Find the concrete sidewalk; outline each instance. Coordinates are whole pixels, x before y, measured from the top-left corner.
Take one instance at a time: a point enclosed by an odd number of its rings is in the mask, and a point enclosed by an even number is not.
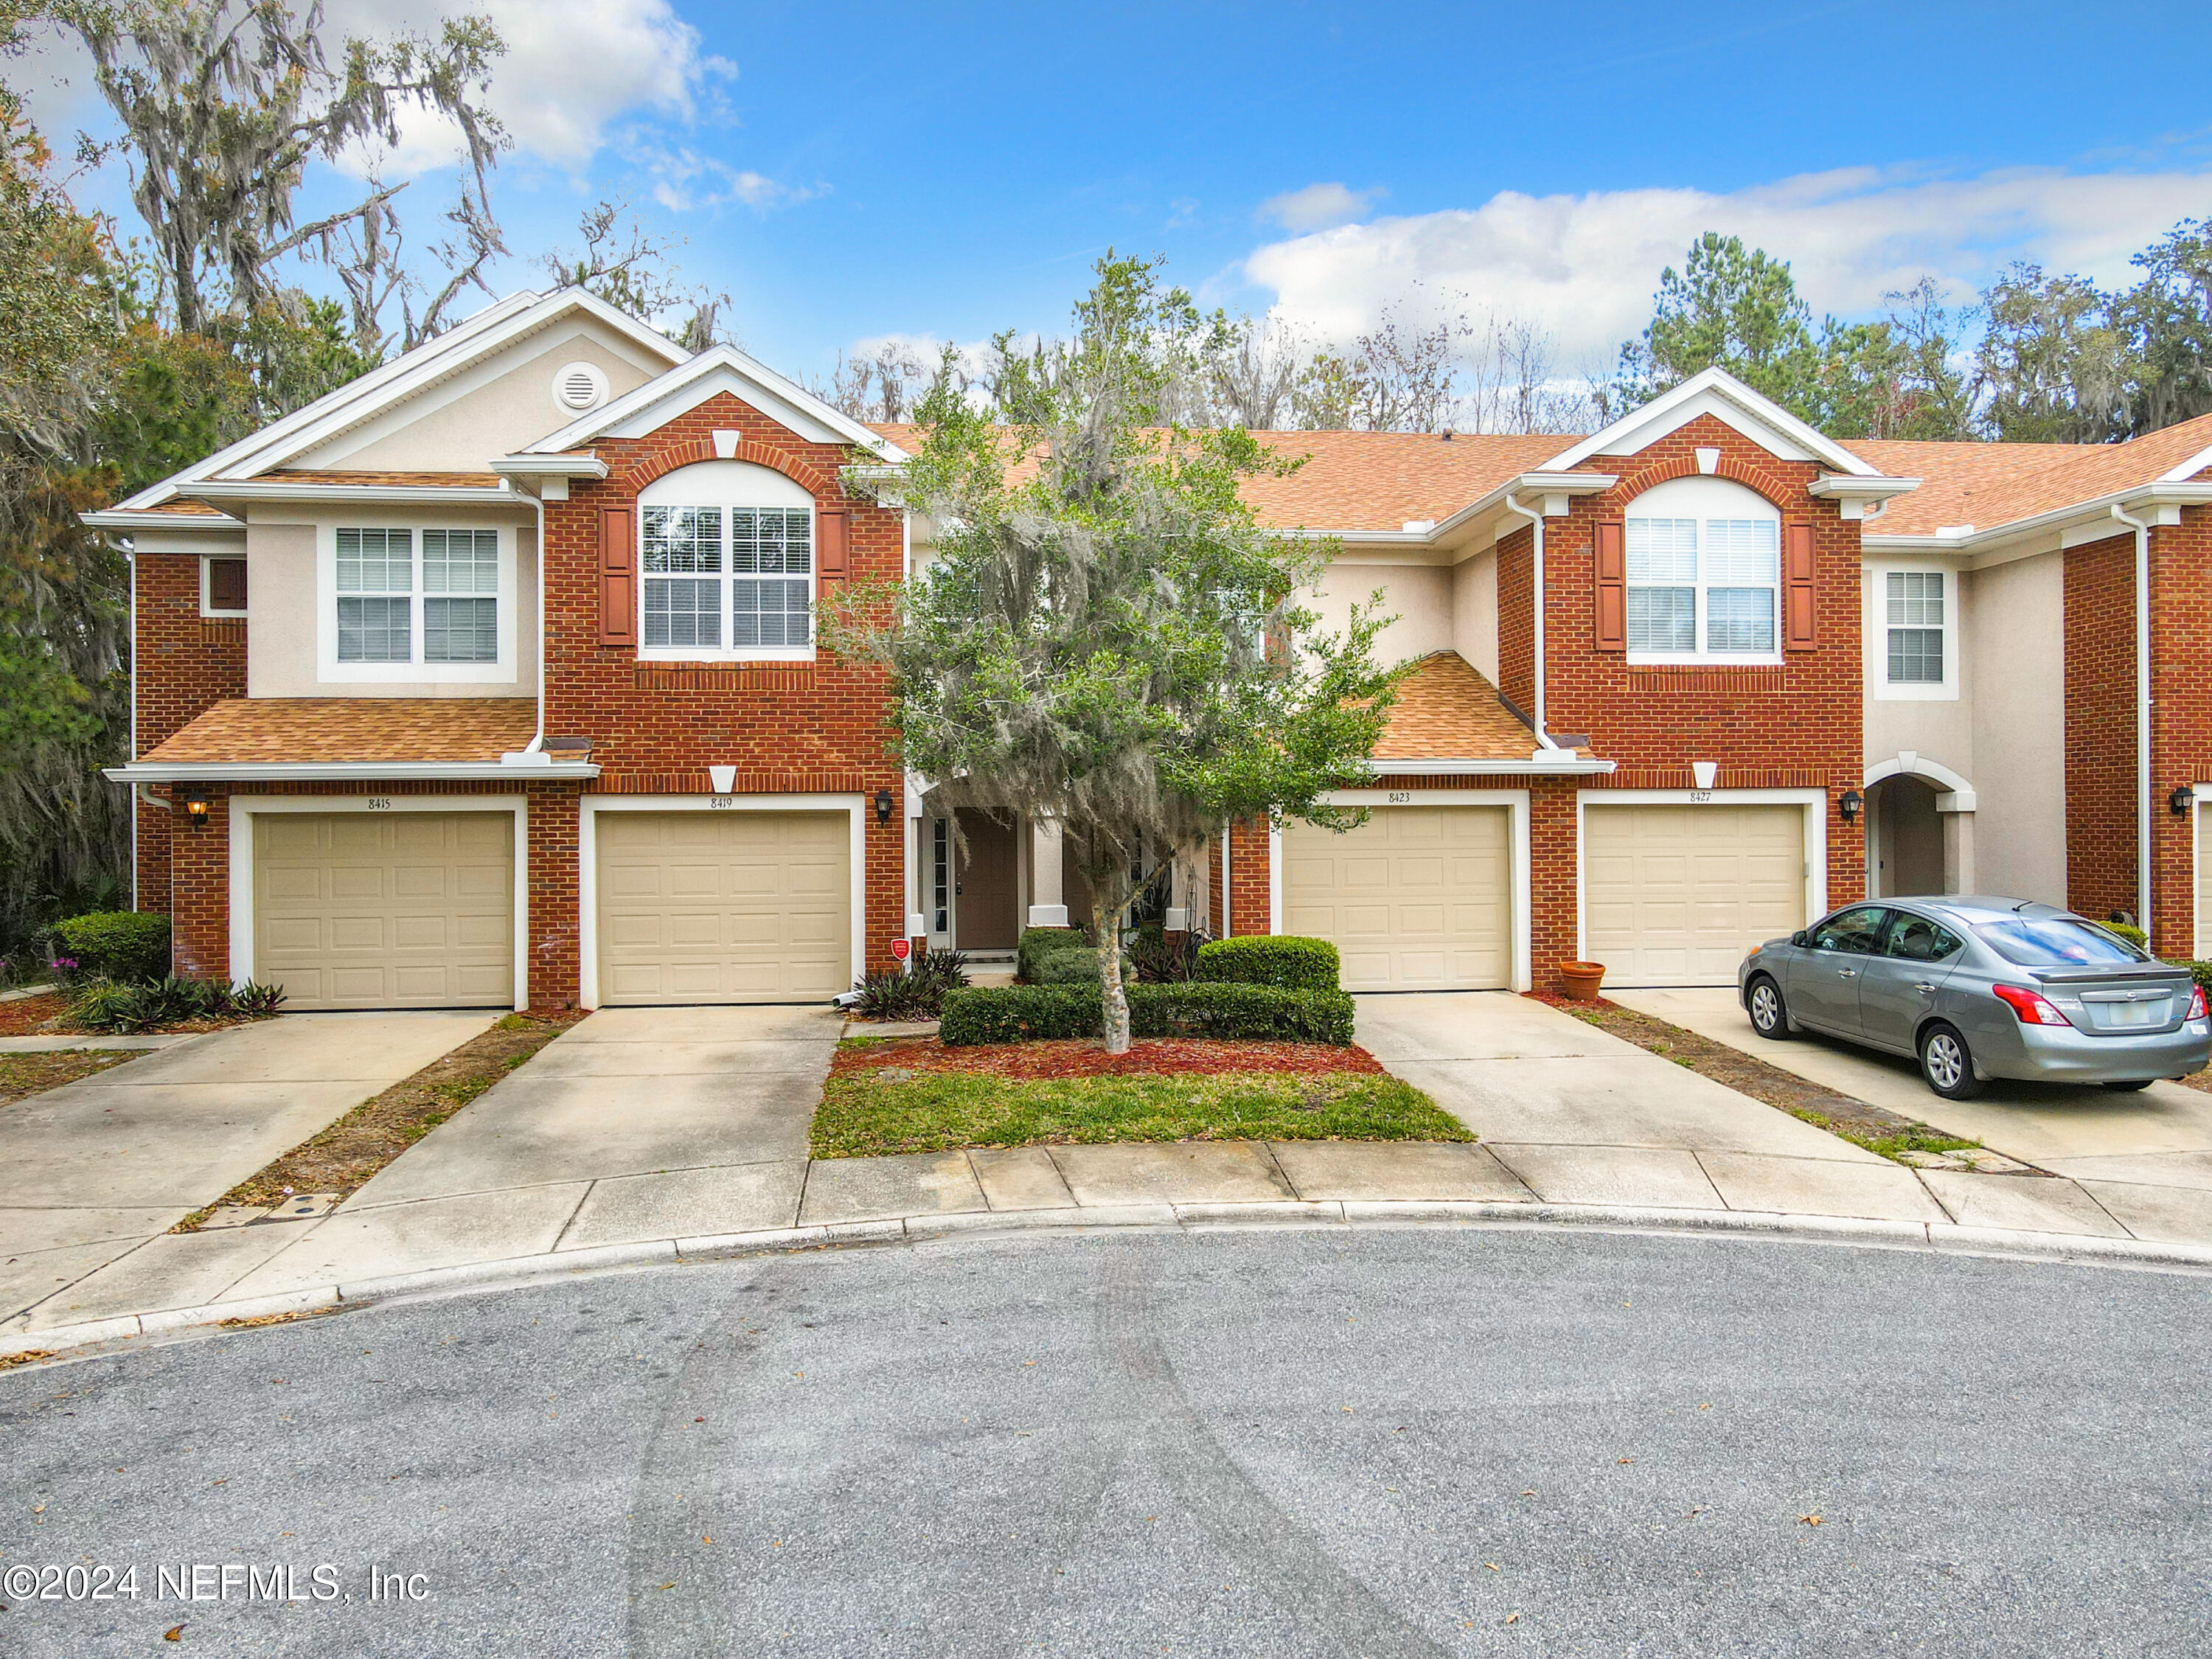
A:
[[[0,1321],[17,1316],[103,1266],[131,1254],[356,1105],[489,1027],[495,1012],[290,1015],[180,1040],[167,1039],[156,1052],[79,1081],[0,1107]]]
[[[2162,1081],[2139,1093],[2116,1093],[2095,1088],[1992,1080],[1984,1096],[1965,1102],[1947,1101],[1925,1085],[1913,1061],[1810,1034],[1777,1042],[1757,1036],[1730,988],[1612,992],[1610,1000],[1733,1047],[1780,1069],[1983,1145],[2063,1179],[2035,1188],[2086,1216],[2100,1211],[2134,1237],[2187,1242],[2212,1238],[2212,1094],[2180,1084]],[[1943,1188],[1942,1172],[1923,1172],[1933,1191]]]

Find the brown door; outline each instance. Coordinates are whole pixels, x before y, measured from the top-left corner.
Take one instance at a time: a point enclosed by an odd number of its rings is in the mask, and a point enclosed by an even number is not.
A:
[[[956,939],[963,951],[1013,950],[1018,941],[1017,848],[1013,829],[978,814],[962,811],[957,817],[965,843],[965,857],[958,870]]]

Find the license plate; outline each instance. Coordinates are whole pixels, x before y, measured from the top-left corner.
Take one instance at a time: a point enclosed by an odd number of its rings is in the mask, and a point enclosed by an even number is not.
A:
[[[2166,1024],[2168,1005],[2166,1000],[2157,1001],[2109,1005],[2107,1011],[2109,1024],[2118,1027],[2142,1027]]]

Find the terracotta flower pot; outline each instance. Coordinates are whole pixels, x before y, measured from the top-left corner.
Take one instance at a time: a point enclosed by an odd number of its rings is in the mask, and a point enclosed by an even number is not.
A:
[[[1596,1000],[1606,969],[1603,964],[1586,962],[1569,962],[1561,965],[1560,973],[1565,987],[1565,994],[1570,1000]]]

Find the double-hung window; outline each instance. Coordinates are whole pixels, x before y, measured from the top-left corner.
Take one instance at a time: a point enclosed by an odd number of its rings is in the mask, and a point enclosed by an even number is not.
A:
[[[340,665],[495,665],[500,657],[500,532],[492,529],[343,528],[336,531],[335,658]]]
[[[1946,573],[1941,570],[1884,572],[1886,617],[1886,679],[1893,686],[1942,685],[1946,680]]]
[[[337,533],[337,657],[340,663],[409,663],[414,659],[412,609],[414,588],[412,532],[408,530],[340,528]]]
[[[806,507],[689,506],[646,505],[641,513],[644,650],[721,655],[804,651],[812,646],[814,564],[811,510]]]
[[[1729,511],[1726,497],[1705,504],[1671,484],[1658,486],[1650,495],[1674,494],[1674,499],[1638,502],[1646,509],[1627,516],[1625,526],[1626,647],[1631,655],[1658,659],[1775,659],[1778,653],[1780,564],[1778,515],[1756,511]],[[1680,483],[1711,489],[1715,481],[1692,478]]]

